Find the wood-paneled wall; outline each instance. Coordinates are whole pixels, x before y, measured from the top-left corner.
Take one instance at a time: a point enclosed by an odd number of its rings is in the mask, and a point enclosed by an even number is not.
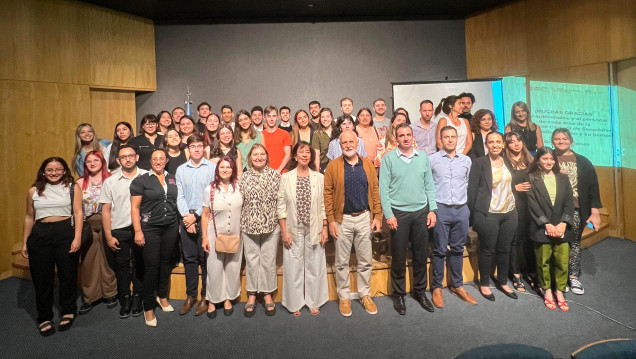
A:
[[[603,85],[609,85],[608,62],[636,57],[636,0],[566,0],[562,1],[538,0],[521,0],[466,18],[466,51],[468,78],[483,78],[516,75],[523,75],[532,80]],[[602,201],[609,214],[609,222],[613,234],[625,235],[616,231],[626,219],[617,216],[617,208],[623,208],[623,203],[617,203],[616,193],[621,193],[618,199],[624,202],[624,213],[633,213],[636,209],[636,201],[630,200],[632,191],[625,197],[623,191],[626,181],[620,181],[616,169],[609,167],[597,167]],[[632,233],[631,239],[636,239],[636,235]]]
[[[11,269],[11,250],[14,243],[22,241],[27,190],[34,181],[37,169],[44,158],[51,156],[61,156],[69,162],[73,154],[74,132],[80,122],[93,123],[100,138],[112,138],[114,125],[122,119],[135,125],[135,90],[151,91],[156,89],[154,41],[154,28],[151,21],[80,2],[67,0],[0,0],[0,13],[4,15],[0,25],[0,115],[2,121],[0,140],[0,161],[3,165],[8,183],[0,187],[0,196],[4,204],[0,207],[0,276]]]

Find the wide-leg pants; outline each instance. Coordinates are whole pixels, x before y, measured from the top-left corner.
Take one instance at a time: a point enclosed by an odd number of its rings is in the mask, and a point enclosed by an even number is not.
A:
[[[248,293],[271,293],[277,289],[276,266],[276,260],[277,250],[280,234],[280,228],[276,226],[276,229],[270,233],[256,234],[251,234],[243,233],[242,236],[244,253],[246,264],[246,289]]]

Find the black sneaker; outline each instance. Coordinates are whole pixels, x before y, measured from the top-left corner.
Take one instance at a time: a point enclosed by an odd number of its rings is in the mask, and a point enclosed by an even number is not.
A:
[[[144,312],[143,309],[143,305],[141,296],[139,294],[135,294],[132,298],[132,317],[136,317],[140,315]]]
[[[130,295],[125,295],[120,301],[120,318],[123,319],[128,318],[131,314],[132,303],[132,299]]]
[[[106,305],[107,309],[111,309],[117,306],[118,301],[117,300],[117,296],[114,296],[109,298],[105,298],[102,300]]]
[[[91,311],[94,305],[92,304],[94,303],[86,302],[79,308],[79,315],[81,315],[86,314]]]

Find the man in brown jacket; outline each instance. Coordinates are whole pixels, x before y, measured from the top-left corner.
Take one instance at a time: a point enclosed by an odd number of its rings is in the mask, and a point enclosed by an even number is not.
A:
[[[340,137],[340,145],[342,149],[343,155],[331,161],[325,171],[324,198],[325,210],[329,224],[329,232],[336,240],[336,281],[339,298],[339,311],[344,316],[351,316],[349,263],[352,244],[355,248],[357,259],[357,271],[358,275],[357,284],[359,297],[366,311],[370,314],[377,314],[377,308],[369,294],[370,287],[369,283],[372,270],[372,254],[371,231],[380,231],[382,215],[376,171],[372,162],[356,153],[358,138],[353,131],[348,130],[343,132]]]

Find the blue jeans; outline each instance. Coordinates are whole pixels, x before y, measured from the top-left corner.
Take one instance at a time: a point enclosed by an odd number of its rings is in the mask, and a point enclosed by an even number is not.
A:
[[[439,203],[438,202],[437,219],[434,229],[434,247],[432,259],[433,273],[433,281],[432,288],[442,288],[442,283],[444,275],[444,261],[448,256],[448,264],[450,272],[450,279],[449,284],[456,288],[463,286],[463,277],[462,273],[464,245],[465,245],[469,229],[469,218],[470,212],[467,205],[456,208]],[[450,245],[450,251],[447,250]]]

